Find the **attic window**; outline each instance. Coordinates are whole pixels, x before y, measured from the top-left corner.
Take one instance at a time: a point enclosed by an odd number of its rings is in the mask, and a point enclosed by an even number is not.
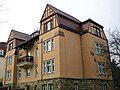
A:
[[[52,29],[53,27],[53,20],[52,20],[48,21],[48,22],[44,24],[44,33]]]
[[[9,51],[13,49],[13,42],[9,44]]]
[[[100,29],[95,26],[93,28],[93,33],[98,36],[101,36]]]
[[[4,50],[1,50],[0,48],[0,56],[3,56],[4,54]]]

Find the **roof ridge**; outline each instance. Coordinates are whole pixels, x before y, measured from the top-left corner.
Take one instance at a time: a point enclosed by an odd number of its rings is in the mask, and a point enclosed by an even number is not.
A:
[[[11,33],[12,31],[15,32],[23,34],[31,36],[29,34],[22,32],[15,30],[14,31],[12,28]]]
[[[80,23],[81,21],[73,16],[49,4],[46,4],[51,7],[51,8],[54,9],[55,13],[59,14],[73,21],[75,21],[75,22]],[[59,11],[58,13],[57,11]],[[63,15],[64,13],[65,15]],[[55,10],[55,9],[57,9]],[[56,10],[58,10],[56,11]]]

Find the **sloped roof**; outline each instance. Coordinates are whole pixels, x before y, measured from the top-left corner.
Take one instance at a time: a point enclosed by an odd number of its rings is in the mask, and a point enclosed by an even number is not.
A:
[[[23,40],[28,40],[30,37],[30,35],[25,33],[20,32],[15,30],[11,30],[11,31],[10,35],[12,33],[13,34],[13,38],[15,38]],[[9,42],[9,39],[8,40]]]
[[[79,20],[72,16],[64,12],[49,4],[48,3],[46,7],[49,6],[53,11],[54,13],[55,11],[55,15],[56,14],[58,18],[57,19],[59,27],[61,27],[71,31],[79,34],[80,32],[80,24],[81,22]],[[41,18],[41,20],[42,20],[42,19]]]
[[[0,49],[1,49],[5,50],[6,48],[7,43],[5,42],[0,42]]]
[[[91,19],[88,19],[84,21],[80,24],[88,23],[86,22],[91,22],[101,27],[101,28],[105,28],[103,26],[96,22]]]
[[[80,23],[80,21],[74,17],[60,10],[53,6],[49,4],[47,5],[57,14],[59,14],[69,19],[78,23]]]

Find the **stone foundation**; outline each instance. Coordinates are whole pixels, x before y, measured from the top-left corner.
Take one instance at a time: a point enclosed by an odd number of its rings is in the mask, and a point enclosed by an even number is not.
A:
[[[25,88],[25,90],[43,90],[42,88],[43,84],[46,84],[47,86],[47,90],[48,90],[48,86],[49,84],[53,84],[54,88],[54,90],[75,90],[75,84],[77,84],[78,88],[78,90],[114,90],[113,87],[113,81],[105,80],[93,79],[85,80],[85,83],[83,79],[78,79],[62,78],[54,78],[52,79],[40,80],[32,82],[20,83],[15,86],[14,87],[21,88]],[[11,86],[13,87],[13,84]],[[9,84],[8,86],[10,86]]]

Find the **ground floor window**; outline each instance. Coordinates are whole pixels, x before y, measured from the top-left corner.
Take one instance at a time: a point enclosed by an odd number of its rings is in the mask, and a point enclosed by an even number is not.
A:
[[[54,84],[48,84],[48,90],[54,90]]]
[[[54,90],[54,84],[52,83],[48,84],[43,84],[42,86],[42,90]]]
[[[37,85],[35,85],[34,90],[37,90]]]
[[[102,90],[107,90],[107,85],[105,84],[102,85]]]
[[[43,84],[42,86],[42,90],[47,90],[47,84]]]
[[[74,86],[74,90],[78,90],[78,83],[75,83]]]

